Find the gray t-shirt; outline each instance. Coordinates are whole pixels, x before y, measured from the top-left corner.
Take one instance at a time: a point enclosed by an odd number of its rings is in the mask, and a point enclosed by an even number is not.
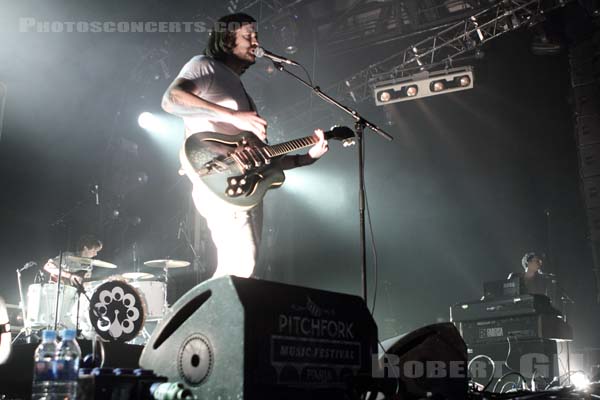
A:
[[[208,56],[199,55],[194,57],[184,65],[178,76],[193,82],[195,86],[192,93],[206,100],[237,111],[254,111],[255,107],[251,99],[247,94],[238,75],[225,64]],[[186,137],[197,132],[216,132],[226,134],[238,134],[242,131],[230,124],[225,122],[218,117],[210,113],[183,117]]]

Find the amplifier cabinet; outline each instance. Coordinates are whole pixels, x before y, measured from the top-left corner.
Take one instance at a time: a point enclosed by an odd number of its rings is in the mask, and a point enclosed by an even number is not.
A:
[[[463,338],[468,345],[496,342],[506,342],[507,337],[519,339],[532,339],[539,338],[559,340],[572,340],[573,336],[571,327],[563,321],[562,317],[558,315],[544,314],[537,315],[527,315],[496,319],[476,321],[456,322],[457,326]]]

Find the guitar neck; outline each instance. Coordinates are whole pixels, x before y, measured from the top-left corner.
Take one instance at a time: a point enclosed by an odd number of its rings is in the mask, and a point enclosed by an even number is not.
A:
[[[264,149],[271,158],[279,156],[309,147],[313,146],[318,140],[318,138],[314,136],[307,136],[307,137],[296,139],[286,142],[270,146],[266,146],[262,148]]]

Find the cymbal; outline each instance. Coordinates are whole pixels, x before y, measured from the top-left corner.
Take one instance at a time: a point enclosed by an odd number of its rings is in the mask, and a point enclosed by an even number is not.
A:
[[[149,273],[141,272],[127,272],[129,273],[124,273],[123,272],[122,277],[129,280],[140,280],[154,278],[154,275]]]
[[[112,269],[116,269],[117,267],[117,265],[100,260],[92,259],[92,261],[91,265],[95,267],[107,268]]]
[[[91,265],[91,262],[94,261],[90,258],[81,257],[77,256],[66,256],[66,260],[67,260],[74,263],[78,263],[82,265]]]
[[[165,269],[176,268],[181,268],[189,266],[190,262],[178,260],[162,259],[157,260],[152,260],[144,262],[144,265],[148,267]]]
[[[77,263],[81,265],[89,265],[95,267],[114,269],[118,267],[114,264],[110,263],[100,260],[82,257],[76,256],[67,256],[66,259],[73,263]]]

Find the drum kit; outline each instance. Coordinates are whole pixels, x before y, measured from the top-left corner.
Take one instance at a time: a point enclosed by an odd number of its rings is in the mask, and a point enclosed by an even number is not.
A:
[[[55,320],[60,328],[79,329],[82,337],[90,340],[99,337],[106,341],[128,342],[135,340],[144,342],[149,336],[148,323],[161,321],[168,308],[167,295],[169,270],[176,268],[185,268],[191,264],[186,261],[165,259],[148,261],[143,264],[149,269],[162,269],[162,276],[146,272],[131,272],[114,275],[102,280],[92,280],[73,286],[54,283],[35,283],[28,286],[24,315],[25,327],[33,331],[55,327]],[[116,269],[116,265],[99,260],[70,256],[66,268],[71,271],[85,269],[89,270],[93,267]]]

